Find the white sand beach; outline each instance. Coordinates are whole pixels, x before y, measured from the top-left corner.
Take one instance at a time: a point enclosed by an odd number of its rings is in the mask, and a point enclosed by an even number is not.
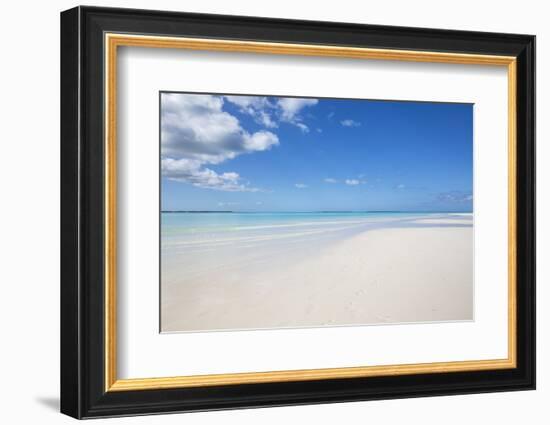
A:
[[[351,236],[293,251],[285,249],[286,255],[265,249],[258,252],[255,261],[239,261],[228,254],[221,255],[215,264],[199,266],[196,261],[188,268],[174,257],[163,264],[161,328],[163,332],[331,326],[467,320],[473,320],[473,231],[471,215],[450,215],[433,217],[418,217],[404,225],[388,226],[365,230]]]

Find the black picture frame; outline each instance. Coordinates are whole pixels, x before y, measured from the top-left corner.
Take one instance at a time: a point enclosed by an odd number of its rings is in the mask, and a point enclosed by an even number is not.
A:
[[[535,389],[535,37],[531,35],[488,33],[261,18],[91,7],[77,7],[61,13],[61,366],[61,412],[76,418],[84,418],[321,403]],[[512,369],[355,378],[113,392],[105,392],[104,291],[104,145],[104,32],[130,33],[305,44],[513,56],[517,62],[517,367]]]

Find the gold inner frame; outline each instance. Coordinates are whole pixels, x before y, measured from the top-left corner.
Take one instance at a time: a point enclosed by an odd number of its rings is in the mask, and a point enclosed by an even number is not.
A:
[[[105,357],[105,391],[121,391],[278,382],[415,374],[420,373],[441,373],[516,368],[516,262],[517,244],[516,221],[516,58],[512,56],[503,56],[383,49],[244,41],[167,37],[105,33],[105,188]],[[315,369],[257,372],[129,379],[118,379],[116,369],[117,358],[116,291],[117,262],[116,243],[116,193],[117,183],[116,179],[117,67],[117,48],[120,46],[239,52],[270,54],[315,56],[460,64],[505,66],[508,73],[508,357],[504,359],[463,361]]]

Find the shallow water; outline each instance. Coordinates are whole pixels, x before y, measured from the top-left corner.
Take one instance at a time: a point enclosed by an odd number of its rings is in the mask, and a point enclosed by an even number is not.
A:
[[[373,275],[366,275],[357,258],[366,263],[373,257],[380,261],[391,258],[399,247],[391,248],[384,246],[356,256],[363,245],[359,243],[357,250],[349,251],[348,239],[364,233],[368,240],[370,230],[385,228],[473,227],[473,216],[448,213],[163,213],[161,231],[161,321],[164,331],[182,331],[275,327],[286,327],[286,320],[294,327],[326,322],[326,317],[309,318],[306,307],[319,297],[319,305],[328,302],[345,309],[335,320],[339,323],[372,323],[380,321],[374,316],[377,309],[371,305],[356,318],[349,316],[351,310],[343,305],[361,299],[354,289],[346,292],[346,287],[355,288],[360,280],[361,289],[370,297],[382,297],[390,288],[380,289],[377,282],[384,279],[377,274],[393,273],[385,269],[381,272],[371,264],[369,270],[374,270]],[[327,283],[317,286],[318,280],[329,279],[331,291],[327,302],[326,294],[320,293]],[[294,303],[296,318],[286,318],[289,302]],[[240,308],[253,311],[251,317],[241,317]],[[343,258],[340,254],[333,267],[334,254],[347,251]],[[463,288],[467,296],[471,287],[469,280]],[[429,309],[422,313],[427,317],[436,313]],[[295,293],[296,284],[310,289],[298,288]]]
[[[337,236],[349,236],[355,233],[359,233],[369,228],[408,225],[415,225],[414,221],[421,218],[460,217],[439,213],[359,212],[334,213],[330,212],[286,213],[192,213],[180,212],[168,213],[164,212],[161,217],[161,235],[163,252],[229,245],[250,245],[263,244],[296,238],[303,240],[330,238]]]
[[[319,251],[340,241],[372,229],[406,227],[432,227],[465,226],[457,221],[465,220],[463,216],[444,213],[357,212],[271,213],[199,213],[172,212],[161,214],[161,275],[163,281],[174,279],[181,281],[195,278],[199,275],[220,267],[231,269],[266,267],[283,267],[306,256]],[[443,218],[447,221],[456,219],[457,224],[425,224],[416,221],[423,219],[438,219]]]

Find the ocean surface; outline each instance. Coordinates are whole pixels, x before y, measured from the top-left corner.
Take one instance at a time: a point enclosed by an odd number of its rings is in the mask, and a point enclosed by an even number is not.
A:
[[[369,231],[384,228],[427,227],[471,227],[471,217],[465,220],[464,215],[447,213],[355,212],[275,213],[214,213],[164,212],[161,216],[161,321],[163,331],[182,331],[230,328],[237,329],[271,327],[285,327],[290,318],[285,318],[285,303],[294,302],[297,309],[314,302],[294,299],[293,285],[308,285],[307,298],[320,296],[313,282],[325,277],[314,273],[333,273],[336,283],[343,272],[350,280],[349,267],[358,267],[352,258],[349,264],[340,257],[336,266],[342,269],[336,273],[331,268],[332,256],[349,246],[349,240],[360,234],[368,238]],[[291,273],[315,259],[321,259],[315,269],[307,270],[303,277]],[[251,317],[238,311],[242,308],[252,310]],[[350,302],[357,297],[352,294],[339,295],[349,297]],[[264,313],[264,308],[271,308],[271,313]],[[344,303],[341,299],[335,301],[338,306]],[[394,253],[392,249],[386,254],[391,257]],[[343,321],[356,320],[346,316]],[[371,317],[360,323],[370,323]],[[297,290],[302,296],[305,290]],[[356,273],[363,272],[360,266]],[[272,296],[279,300],[268,300]]]
[[[161,245],[163,254],[169,255],[192,251],[196,253],[227,249],[253,249],[265,247],[281,247],[289,250],[294,246],[316,246],[358,234],[366,230],[385,227],[401,227],[420,226],[414,221],[424,218],[460,218],[460,214],[443,213],[361,212],[209,212],[162,212],[161,217]]]

